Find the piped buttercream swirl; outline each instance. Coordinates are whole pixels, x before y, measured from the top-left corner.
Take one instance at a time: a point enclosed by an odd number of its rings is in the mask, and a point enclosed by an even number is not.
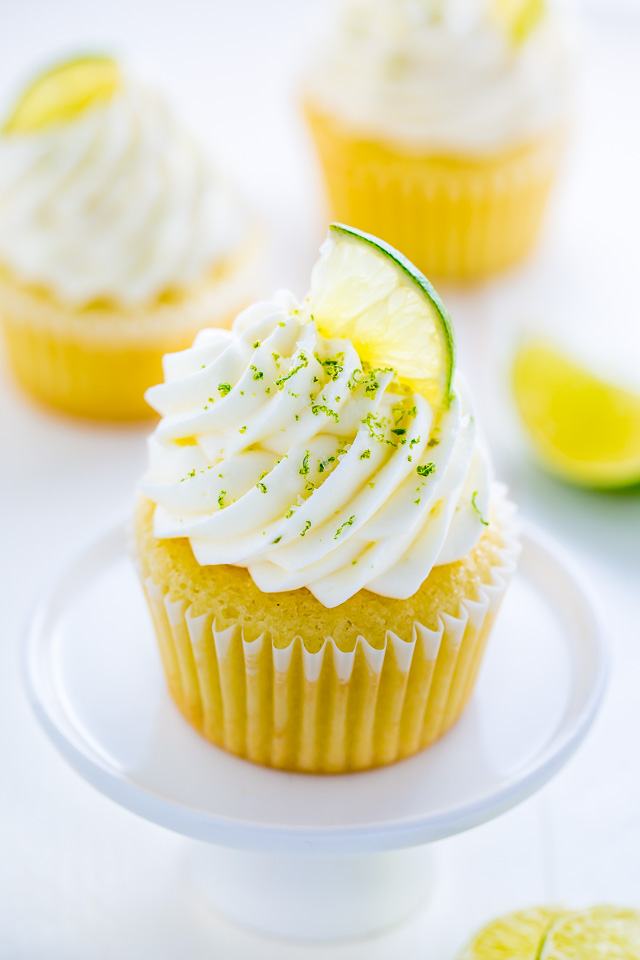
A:
[[[336,116],[362,135],[380,137],[418,149],[479,153],[509,148],[564,126],[571,101],[572,45],[570,22],[556,0],[547,0],[545,13],[522,42],[515,42],[497,15],[495,0],[341,0],[338,18],[311,69],[307,81],[308,98],[316,108]]]
[[[457,377],[453,403],[435,424],[433,411],[424,398],[400,388],[391,369],[366,369],[350,341],[325,339],[287,292],[255,305],[238,315],[232,330],[202,330],[189,350],[164,357],[165,382],[147,392],[147,399],[163,418],[149,441],[150,467],[140,489],[155,503],[154,532],[158,538],[188,537],[198,563],[244,565],[263,593],[308,588],[327,608],[340,604],[363,588],[388,597],[408,598],[417,591],[434,566],[460,560],[480,540],[490,505],[490,466],[476,427],[465,382]]]
[[[24,134],[8,134],[0,139],[0,260],[23,281],[47,288],[64,301],[77,305],[103,299],[127,305],[145,302],[167,292],[181,290],[198,281],[242,241],[246,228],[245,212],[234,193],[160,95],[137,79],[125,74],[121,87],[108,102],[88,109],[72,121]]]

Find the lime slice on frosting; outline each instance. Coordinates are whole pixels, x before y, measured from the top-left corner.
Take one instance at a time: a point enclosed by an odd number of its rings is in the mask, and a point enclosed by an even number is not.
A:
[[[347,338],[352,342],[362,361],[372,367],[391,367],[404,385],[420,393],[439,411],[450,404],[454,359],[454,338],[449,316],[437,293],[423,274],[400,253],[379,239],[350,227],[335,223],[330,228],[320,258],[312,273],[311,288],[304,308],[315,321],[321,334],[329,338]]]
[[[591,487],[622,487],[640,482],[640,396],[600,379],[557,351],[553,346],[543,341],[533,341],[523,346],[516,355],[513,371],[513,383],[518,409],[534,446],[542,461],[552,472],[569,481]]]
[[[3,134],[27,134],[43,130],[47,127],[72,121],[86,109],[107,102],[121,86],[121,72],[117,63],[110,57],[95,55],[70,60],[56,66],[42,74],[26,89],[3,126]]]
[[[569,914],[558,920],[551,929],[546,938],[540,954],[540,960],[640,960],[640,913],[635,910],[606,906],[599,906],[583,912]]]
[[[460,960],[531,960],[538,960],[541,946],[547,933],[552,926],[562,915],[561,911],[550,908],[536,908],[518,912],[499,918],[480,930],[463,953]]]
[[[501,25],[512,43],[517,46],[525,42],[531,33],[542,19],[546,11],[546,0],[493,0],[494,11]]]

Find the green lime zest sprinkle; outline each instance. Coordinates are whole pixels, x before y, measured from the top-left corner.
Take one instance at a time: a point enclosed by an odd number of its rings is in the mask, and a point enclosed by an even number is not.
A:
[[[190,478],[194,478],[196,474],[195,468],[194,467],[185,477],[181,478],[180,482],[184,482],[185,480]]]
[[[474,491],[471,500],[471,504],[474,510],[478,515],[481,523],[486,526],[489,526],[489,521],[484,519],[481,511],[476,503],[476,498],[478,495],[478,491]]]
[[[267,489],[266,485],[262,482],[258,482],[256,485],[259,490],[264,494],[266,494],[267,493]]]
[[[225,495],[226,497],[226,491],[222,490],[219,494],[217,500],[219,508],[222,509],[225,507],[224,500]]]
[[[231,385],[227,383],[220,383],[217,388],[220,394],[224,396],[231,391]]]
[[[280,389],[283,387],[284,383],[305,367],[307,367],[309,362],[305,354],[301,352],[300,355],[300,362],[287,373],[280,377],[275,382],[276,386]]]
[[[344,528],[353,525],[355,519],[355,515],[353,515],[347,520],[338,528],[334,537],[334,540],[337,540]]]
[[[304,476],[308,475],[309,471],[309,465],[308,461],[309,461],[310,452],[311,451],[307,450],[303,458],[302,465],[299,471],[300,475]]]
[[[422,477],[426,477],[434,473],[436,469],[436,466],[434,462],[428,462],[430,463],[418,465],[416,469],[417,474]]]
[[[316,354],[316,358],[323,368],[324,371],[329,380],[336,380],[344,368],[344,364],[345,356],[344,352],[340,352],[334,357],[328,358],[324,360],[320,359]]]
[[[376,417],[375,413],[370,412],[359,422],[367,426],[371,438],[376,440],[380,443],[385,443],[397,447],[397,443],[389,439],[385,435],[385,430],[388,423],[388,418],[384,417]]]
[[[253,375],[253,379],[255,380],[259,380],[263,378],[264,374],[262,371],[258,371],[256,366],[254,365],[250,365],[250,370],[254,371]]]
[[[246,424],[239,429],[239,433],[243,433],[246,432],[247,428]]]
[[[410,448],[412,448],[419,443],[421,439],[419,435],[418,437],[410,441]]]
[[[359,460],[368,459],[371,457],[371,450],[369,449],[365,449],[361,454]]]
[[[304,537],[310,528],[311,526],[311,521],[307,520],[304,528],[301,532],[299,536]]]
[[[255,341],[253,344],[253,349],[257,349],[260,347],[261,343],[260,341]]]
[[[272,544],[276,544],[280,542],[282,538],[282,536],[277,536],[272,542]]]
[[[337,412],[331,409],[325,404],[324,405],[318,404],[312,404],[311,410],[313,415],[317,416],[318,414],[323,413],[327,416],[333,418],[335,423],[339,423],[339,416]]]
[[[358,387],[364,387],[364,392],[366,397],[373,399],[380,385],[375,374],[381,371],[373,369],[365,373],[363,370],[355,369],[348,382],[348,387],[352,392]]]

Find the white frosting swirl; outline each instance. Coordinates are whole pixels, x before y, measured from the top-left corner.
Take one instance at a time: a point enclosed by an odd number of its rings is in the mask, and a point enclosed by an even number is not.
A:
[[[364,371],[357,352],[348,340],[328,340],[319,334],[314,323],[303,319],[291,295],[282,292],[271,302],[256,303],[237,317],[232,331],[202,330],[191,349],[164,357],[165,383],[149,389],[146,399],[163,417],[150,441],[150,468],[141,488],[156,505],[153,530],[158,538],[188,537],[198,563],[244,565],[263,593],[307,587],[326,607],[335,607],[363,588],[388,597],[407,598],[415,594],[434,566],[460,560],[479,541],[489,509],[489,464],[477,435],[465,383],[456,379],[456,397],[435,430],[433,410],[421,395],[402,394],[391,371]]]
[[[412,146],[446,151],[483,152],[520,144],[564,124],[568,115],[571,84],[571,64],[568,19],[548,0],[546,13],[522,43],[515,43],[498,19],[494,0],[342,0],[341,18],[310,75],[307,94],[316,107],[342,119],[362,134],[383,137]]]
[[[238,246],[246,228],[244,213],[232,191],[211,166],[192,137],[186,132],[161,97],[142,83],[125,74],[121,88],[106,104],[85,110],[75,120],[27,134],[7,134],[0,140],[0,260],[25,282],[45,286],[67,302],[81,304],[104,298],[127,305],[141,303],[168,291],[184,288],[201,279],[222,257]]]

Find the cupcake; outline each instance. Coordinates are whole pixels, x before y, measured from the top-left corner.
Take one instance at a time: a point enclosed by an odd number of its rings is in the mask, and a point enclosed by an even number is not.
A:
[[[304,102],[326,178],[333,216],[394,242],[425,272],[444,278],[479,279],[515,264],[530,250],[539,232],[546,201],[566,139],[570,80],[568,24],[549,0],[341,0],[339,21],[306,80]]]
[[[313,273],[310,293],[302,304],[284,291],[239,313],[230,330],[200,331],[191,349],[164,357],[164,383],[148,390],[147,399],[162,417],[150,440],[150,466],[141,484],[134,525],[134,553],[156,631],[170,693],[185,718],[212,743],[256,763],[294,771],[340,773],[389,764],[430,746],[457,721],[471,695],[491,628],[517,558],[513,509],[495,484],[464,380],[454,369],[453,337],[446,310],[425,278],[392,247],[350,228],[333,225]]]
[[[144,390],[161,378],[162,354],[186,348],[201,327],[226,326],[251,299],[259,255],[259,232],[233,189],[215,169],[160,95],[109,57],[90,57],[64,63],[39,77],[23,94],[5,122],[0,137],[0,312],[10,364],[18,380],[33,396],[63,410],[88,417],[124,420],[153,416],[144,399]]]

